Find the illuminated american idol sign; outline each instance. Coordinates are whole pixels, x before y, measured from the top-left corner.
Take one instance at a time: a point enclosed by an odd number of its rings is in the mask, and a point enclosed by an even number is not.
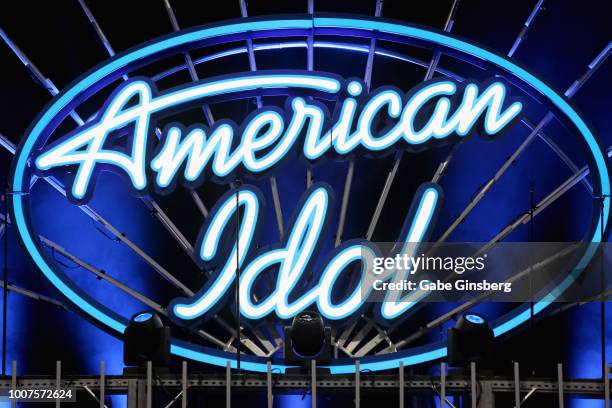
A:
[[[68,134],[48,140],[62,119],[97,90],[122,77],[128,70],[174,52],[180,52],[209,40],[223,42],[249,35],[292,35],[301,30],[369,36],[382,35],[398,41],[420,41],[470,56],[502,70],[513,81],[537,91],[577,128],[592,156],[597,192],[610,194],[606,163],[592,133],[566,100],[528,72],[496,54],[437,31],[378,21],[335,18],[294,19],[282,20],[256,20],[180,32],[119,55],[84,76],[56,98],[37,119],[22,142],[14,164],[12,181],[14,190],[27,192],[31,177],[67,174],[66,196],[76,205],[85,205],[95,192],[96,175],[101,171],[112,171],[124,175],[135,194],[170,193],[180,185],[194,189],[207,179],[226,184],[272,174],[288,160],[298,157],[310,167],[330,157],[382,156],[393,150],[419,151],[439,143],[476,134],[493,140],[519,118],[523,104],[508,96],[508,86],[496,77],[484,83],[443,78],[427,81],[408,91],[388,86],[369,91],[361,80],[342,78],[332,73],[305,71],[259,71],[203,80],[160,92],[149,78],[134,77],[117,86],[92,119]],[[360,313],[364,309],[363,290],[359,281],[342,302],[335,302],[331,294],[342,272],[358,263],[365,272],[371,259],[385,255],[373,244],[362,239],[349,241],[332,250],[320,271],[313,272],[313,260],[321,248],[331,216],[333,192],[325,183],[314,183],[304,194],[280,243],[269,250],[256,249],[257,231],[263,226],[263,196],[257,187],[240,183],[219,199],[209,214],[194,246],[194,258],[203,265],[215,266],[209,281],[192,296],[175,298],[166,309],[174,321],[188,325],[210,318],[234,283],[238,266],[242,272],[239,287],[241,314],[251,322],[266,318],[288,319],[307,308],[315,307],[330,321],[343,320]],[[12,195],[13,216],[23,243],[42,272],[76,307],[110,329],[122,333],[126,325],[126,318],[100,304],[74,285],[44,253],[29,218],[28,194]],[[239,123],[219,119],[211,128],[195,123],[171,123],[159,129],[157,119],[184,108],[258,95],[287,95],[284,109],[262,106]],[[428,182],[418,189],[408,214],[402,217],[402,226],[394,252],[400,255],[413,255],[430,232],[443,199],[440,186]],[[361,361],[362,369],[378,370],[427,361],[445,356],[446,347],[435,345],[424,350],[412,350]],[[231,355],[175,339],[171,350],[176,355],[218,365],[234,360]],[[394,290],[377,306],[376,317],[383,324],[403,316],[413,303]],[[252,287],[270,268],[276,271],[276,280],[265,298],[254,299]],[[495,328],[498,335],[526,321],[524,312],[503,321]],[[246,357],[241,367],[259,372],[266,369],[265,362]],[[332,373],[351,372],[355,366],[340,361],[332,365]],[[389,281],[402,281],[405,270],[399,270],[384,277]],[[607,225],[609,203],[606,198],[602,220],[596,220]],[[318,278],[305,289],[301,283],[311,275]],[[322,101],[332,101],[336,108],[331,113]],[[596,242],[602,237],[595,229],[589,239]],[[593,254],[586,254],[579,262],[588,263]],[[544,303],[536,305],[536,313],[547,307]],[[233,223],[240,210],[236,235]],[[274,363],[281,372],[286,366]]]
[[[133,80],[117,89],[94,120],[44,149],[35,159],[36,167],[43,177],[54,169],[74,166],[74,176],[69,193],[76,202],[82,202],[94,192],[92,180],[96,171],[105,168],[126,173],[135,191],[144,191],[150,183],[162,191],[171,188],[180,182],[196,188],[206,175],[220,182],[233,180],[237,174],[255,175],[271,171],[295,152],[313,162],[331,154],[343,156],[360,151],[364,154],[375,154],[393,148],[405,149],[447,139],[451,136],[464,137],[475,132],[474,126],[481,123],[486,136],[494,136],[506,127],[521,111],[522,103],[506,101],[506,87],[500,82],[492,81],[485,87],[472,83],[460,84],[447,80],[430,81],[407,93],[387,87],[363,96],[364,85],[358,81],[348,81],[346,86],[334,75],[305,73],[235,75],[230,78],[203,82],[159,94],[146,80]],[[200,317],[210,310],[230,288],[238,267],[244,269],[240,284],[241,313],[251,319],[260,319],[273,312],[281,319],[288,319],[315,303],[325,318],[336,320],[348,317],[362,307],[362,288],[358,284],[351,296],[340,304],[333,304],[331,297],[332,287],[338,276],[352,263],[361,262],[365,268],[377,249],[365,242],[354,243],[336,250],[317,284],[296,300],[288,302],[292,290],[310,269],[312,254],[317,253],[322,232],[329,219],[331,192],[323,185],[316,185],[307,192],[286,241],[280,249],[260,254],[247,266],[243,263],[253,249],[254,234],[260,222],[261,195],[255,187],[246,186],[236,193],[228,193],[212,211],[196,248],[200,260],[218,265],[216,278],[193,298],[174,300],[170,309],[177,319],[191,320]],[[163,129],[157,146],[148,138],[155,137],[155,114],[205,99],[259,88],[278,88],[303,91],[313,91],[338,100],[338,108],[332,121],[323,104],[306,101],[303,97],[290,97],[286,103],[286,113],[274,108],[260,108],[239,126],[220,120],[211,130],[197,125],[172,124]],[[406,244],[400,249],[403,255],[416,250],[417,245],[428,232],[433,216],[440,207],[439,187],[432,185],[421,188],[413,218],[405,221],[405,228],[398,240]],[[250,291],[256,277],[273,266],[278,268],[277,284],[271,295],[256,304]],[[219,243],[235,216],[238,206],[244,207],[237,242],[229,254],[219,249]],[[382,303],[381,317],[392,320],[410,307],[411,302],[403,301],[396,297]],[[129,142],[119,150],[108,146],[111,133],[126,128]],[[395,122],[380,129],[375,125],[388,118]],[[396,273],[393,279],[403,279],[402,274]],[[147,181],[147,172],[152,172],[151,181]]]

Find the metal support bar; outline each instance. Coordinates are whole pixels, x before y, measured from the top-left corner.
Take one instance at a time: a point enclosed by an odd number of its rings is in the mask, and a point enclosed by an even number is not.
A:
[[[89,21],[110,57],[114,56],[115,52],[110,43],[107,39],[92,13],[83,0],[78,0]],[[185,60],[186,66],[194,82],[198,79],[193,62],[189,54],[185,52]],[[191,190],[191,195],[196,205],[205,218],[207,215],[207,210],[196,191]],[[174,30],[177,31],[179,28],[176,18],[168,0],[164,0],[167,12]],[[210,109],[207,105],[203,105],[203,111],[210,127],[214,122]],[[124,81],[129,79],[127,75],[123,75]],[[161,136],[161,132],[157,131],[158,137]]]
[[[440,407],[443,408],[446,406],[446,363],[442,362],[440,366],[441,372],[440,399]]]
[[[395,394],[400,384],[397,371],[387,373],[377,373],[360,379],[360,389],[362,394],[383,391]],[[587,396],[604,399],[604,382],[600,379],[573,379],[564,381],[563,387],[565,395]],[[317,392],[333,392],[342,391],[352,395],[355,389],[355,373],[326,376],[317,381]],[[536,388],[540,394],[548,396],[551,401],[556,399],[558,392],[558,380],[556,375],[552,377],[520,381],[520,393],[525,394]],[[312,387],[312,377],[310,371],[306,374],[298,374],[284,375],[274,380],[273,388],[283,392],[308,389]],[[204,391],[211,389],[219,389],[225,386],[225,379],[214,373],[193,373],[187,378],[188,390]],[[146,380],[144,376],[137,378],[130,375],[106,375],[106,393],[125,393],[129,389],[131,381],[138,380],[142,382],[141,392],[144,406],[146,390]],[[265,393],[267,385],[267,373],[250,373],[247,380],[242,379],[230,381],[233,391],[249,391],[258,390]],[[490,384],[492,392],[510,395],[515,391],[515,380],[511,377],[488,376],[480,379],[478,383],[483,385]],[[43,375],[41,376],[29,375],[16,377],[19,388],[55,388],[57,383],[54,376]],[[419,392],[430,392],[432,388],[432,379],[430,375],[416,375],[404,382],[406,393]],[[163,389],[181,391],[181,373],[156,376],[153,383],[154,390]],[[85,375],[62,380],[62,385],[81,389],[86,385],[93,390],[99,389],[99,375]],[[459,374],[446,377],[446,389],[468,394],[471,389],[470,375]],[[7,376],[0,378],[0,389],[11,389],[12,379]],[[435,381],[436,387],[439,381]]]
[[[361,371],[360,366],[360,362],[359,360],[355,360],[355,406],[356,408],[360,408],[360,388],[361,382],[360,375]]]
[[[317,404],[317,387],[316,380],[317,382],[316,367],[316,360],[311,360],[311,408],[316,408]]]
[[[401,361],[399,367],[399,408],[404,408],[404,398],[405,400],[404,391],[405,383],[404,376],[404,363],[405,362]]]
[[[522,398],[521,403],[522,405],[538,390],[537,387],[532,387],[534,388],[531,388],[525,396],[525,397]]]
[[[558,398],[559,408],[564,408],[564,399],[563,380],[564,382],[563,375],[563,365],[559,363],[558,365],[557,363],[557,368],[558,390]]]
[[[514,390],[515,408],[520,408],[521,404],[520,391],[520,383],[519,368],[519,364],[518,362],[514,362]]]
[[[195,294],[188,287],[183,284],[128,238],[125,234],[121,232],[94,210],[90,207],[86,205],[81,205],[80,209],[102,227],[108,231],[115,237],[126,245],[152,267],[163,277],[175,286],[180,289],[189,296]],[[156,215],[179,242],[183,242],[182,247],[189,252],[193,260],[193,249],[186,239],[182,235],[163,211],[154,201],[146,198],[141,199],[151,208],[155,210]],[[114,284],[122,290],[126,290],[137,298],[150,306],[155,308],[154,302],[137,293],[126,286],[121,287],[119,282],[107,276],[101,270],[98,276]],[[58,180],[53,177],[47,177],[43,179],[63,195],[66,196],[65,188]],[[79,259],[67,253],[64,249],[50,241],[40,237],[45,244],[49,245],[70,259],[78,263]],[[217,339],[202,330],[198,330],[198,333],[223,348],[226,344]],[[90,265],[80,264],[85,268],[93,272],[98,270]],[[157,309],[161,308],[158,304],[155,310],[165,313]],[[266,355],[262,351],[260,355]],[[61,307],[66,308],[62,304]]]
[[[398,153],[395,157],[392,168],[387,175],[384,185],[372,218],[369,225],[366,235],[366,240],[371,240],[372,237],[387,197],[401,161],[402,154]]]
[[[380,196],[374,213],[369,225],[366,235],[366,239],[370,240],[373,234],[380,217],[380,215],[388,197],[389,192],[392,185],[402,158],[402,154],[400,151],[396,156],[392,167],[386,178],[384,186]],[[424,79],[425,81],[431,79],[436,70],[438,62],[440,57],[440,53],[436,52],[430,61]],[[455,0],[453,3],[444,27],[444,32],[450,32],[454,22],[454,17],[460,0]],[[441,175],[446,165],[451,160],[448,157],[444,162],[444,168],[439,169]]]
[[[195,68],[193,61],[189,52],[184,52],[185,64],[192,81],[195,82],[199,80],[199,77]],[[163,0],[166,11],[171,23],[174,32],[181,30],[174,12],[171,6],[169,0]],[[190,195],[198,208],[204,217],[207,217],[208,211],[198,194],[195,190],[191,190]],[[208,126],[213,126],[215,122],[212,112],[208,104],[203,104],[202,108],[204,116],[207,122]]]
[[[103,408],[109,408],[104,405],[103,400],[98,398],[92,390],[86,385],[83,387],[88,394],[97,402],[98,402],[100,407]]]
[[[226,382],[226,408],[231,408],[231,364],[229,360],[226,363]]]
[[[11,389],[14,395],[17,387],[17,361],[13,359],[12,363],[11,378]],[[11,399],[11,408],[15,408],[16,406],[16,401],[15,399]]]
[[[179,24],[175,14],[168,0],[163,0],[166,11],[171,23],[174,32],[181,30]],[[187,68],[191,78],[194,82],[199,80],[199,78],[192,60],[191,55],[187,52],[184,53]],[[210,109],[209,105],[203,105],[202,108],[206,119],[209,126],[212,126],[215,122]]]
[[[56,361],[56,386],[55,388],[58,392],[61,387],[61,361],[57,360],[59,361]],[[58,397],[55,402],[55,404],[56,408],[60,408],[60,400]]]
[[[353,158],[349,162],[345,183],[338,226],[336,234],[335,247],[339,246],[342,241],[342,237],[344,229],[346,215],[352,182],[355,162]],[[376,38],[371,38],[364,77],[364,81],[368,90],[370,89],[376,45]],[[382,13],[384,2],[381,0],[376,0],[375,17],[380,17]]]
[[[137,406],[138,402],[138,386],[137,388],[138,380],[136,379],[130,379],[129,381],[128,379],[127,390],[127,404],[128,408],[134,408]]]
[[[100,404],[100,408],[106,408],[104,403],[105,399],[105,362],[103,359],[100,363],[100,388],[99,393],[100,395],[99,400]]]
[[[470,365],[470,369],[471,389],[471,408],[477,408],[477,394],[476,373],[476,363],[471,361]]]
[[[604,372],[604,394],[605,408],[610,408],[610,381],[609,377],[610,375],[610,365],[606,363],[605,365]]]
[[[268,361],[267,364],[267,374],[266,378],[267,382],[267,407],[269,408],[273,408],[273,402],[272,381],[272,365],[270,361]]]
[[[147,374],[146,381],[147,381],[146,386],[146,408],[152,408],[152,391],[153,393],[152,386],[152,363],[151,361],[147,361],[147,371],[146,376]]]
[[[270,176],[270,182],[273,201],[278,228],[279,234],[279,238],[282,240],[284,233],[284,227],[282,214],[282,210],[280,201],[280,197],[278,189],[277,181],[275,176]]]
[[[42,73],[11,39],[7,35],[0,27],[0,36],[11,50],[15,54],[30,73],[33,79],[41,86],[54,96],[58,94],[59,90],[51,80],[45,77]],[[69,114],[80,127],[84,122],[75,111],[71,111]]]
[[[94,274],[100,279],[104,280],[138,300],[162,315],[168,316],[167,310],[157,303],[126,285],[103,271],[86,262],[72,254],[59,245],[43,236],[39,234],[39,238],[43,244],[70,260],[84,269]],[[225,343],[202,329],[198,329],[194,332],[205,339],[222,348],[225,348]]]
[[[239,340],[241,343],[255,354],[259,356],[266,356],[266,353],[260,348],[250,339],[244,335],[244,328],[241,328],[240,338]],[[235,338],[237,338],[237,330],[222,319],[219,315],[215,315],[213,318],[217,323],[225,329],[229,334]]]
[[[187,380],[188,372],[187,361],[183,361],[182,364],[182,376],[181,381],[182,395],[181,404],[182,408],[187,408],[188,395],[187,394]]]
[[[362,341],[366,335],[375,324],[374,320],[368,319],[363,327],[358,331],[350,342],[345,346],[345,350],[352,355],[354,350]]]
[[[50,298],[38,293],[9,284],[8,283],[7,288],[10,292],[18,293],[25,296],[36,300],[41,301],[52,304],[54,306],[64,310],[69,311],[69,310],[65,305],[58,301],[54,299]],[[0,280],[0,286],[4,288],[4,281]]]
[[[515,40],[511,48],[508,53],[508,57],[512,57],[522,42],[526,37],[528,31],[537,14],[541,11],[544,0],[539,0],[530,14],[517,38]]]
[[[522,152],[529,146],[541,129],[547,125],[555,117],[550,111],[531,132],[527,137],[511,155],[507,159],[500,168],[488,182],[486,182],[460,214],[454,220],[437,241],[437,244],[444,242],[465,219],[492,187],[515,161]]]
[[[313,71],[314,67],[314,40],[312,32],[307,36],[307,44],[306,42],[307,50],[307,71]],[[306,178],[306,187],[307,189],[311,187],[313,183],[313,174],[311,169],[307,165]],[[308,15],[309,13],[312,17],[314,13],[314,0],[308,0],[307,7]]]
[[[352,181],[354,170],[355,161],[352,158],[349,162],[348,167],[344,188],[338,225],[335,240],[335,245],[336,247],[340,245],[342,241],[342,236],[346,217],[346,213],[348,208],[348,200],[349,200]]]
[[[177,394],[166,404],[164,408],[170,408],[178,399],[182,397],[183,393],[183,391],[182,391]]]
[[[482,388],[480,401],[479,408],[495,408],[495,396],[491,382],[486,382],[482,384]]]
[[[95,19],[91,11],[86,4],[84,0],[78,0],[81,7],[85,13],[89,21],[101,42],[104,47],[109,55],[109,56],[113,57],[115,55],[115,51],[106,37],[101,28]]]
[[[483,186],[460,214],[451,224],[437,241],[437,243],[444,242],[463,221],[475,207],[491,188],[517,159],[520,154],[527,148],[538,134],[555,118],[553,112],[548,112],[540,122],[535,126],[527,137],[504,163],[489,181]],[[603,57],[600,53],[594,61],[589,66],[588,70],[566,90],[564,94],[570,99],[575,94],[593,74],[597,68],[601,65],[607,56],[607,52]]]
[[[280,198],[277,183],[275,176],[270,176],[270,183],[274,205],[276,217],[279,233],[279,237],[282,239],[284,232],[282,209],[280,202]],[[257,68],[252,40],[249,37],[246,41],[250,70],[254,72]],[[248,17],[248,14],[246,0],[239,0],[239,4],[242,17]],[[257,107],[261,109],[262,105],[261,98],[257,97]]]

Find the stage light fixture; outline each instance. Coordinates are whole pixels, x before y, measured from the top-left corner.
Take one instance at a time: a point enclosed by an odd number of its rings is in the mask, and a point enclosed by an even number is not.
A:
[[[448,330],[447,349],[448,347],[448,364],[456,366],[462,366],[474,362],[486,363],[492,360],[494,338],[494,334],[487,321],[482,315],[473,312],[469,312],[462,315],[457,321],[455,327]]]
[[[151,360],[153,367],[164,367],[168,365],[170,352],[170,327],[164,325],[160,317],[156,313],[145,311],[134,315],[124,333],[124,364],[127,366],[135,366],[139,368],[145,367],[147,362]]]
[[[323,319],[320,314],[314,311],[308,310],[300,313],[294,317],[291,326],[286,326],[284,330],[285,335],[284,352],[284,359],[286,364],[301,364],[306,368],[310,367],[310,361],[315,360],[316,362],[325,364],[331,362],[331,331],[330,327],[325,327]]]

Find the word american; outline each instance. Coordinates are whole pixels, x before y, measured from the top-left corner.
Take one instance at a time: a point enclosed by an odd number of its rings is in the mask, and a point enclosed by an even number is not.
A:
[[[183,167],[182,182],[194,188],[208,176],[217,182],[228,182],[239,172],[255,175],[268,172],[297,149],[312,163],[330,153],[343,156],[359,151],[378,153],[393,147],[407,149],[455,135],[464,137],[477,128],[487,135],[496,135],[516,118],[523,106],[519,101],[507,101],[505,84],[491,80],[484,90],[478,83],[460,83],[450,80],[436,80],[425,82],[404,95],[398,88],[384,87],[364,95],[364,85],[358,80],[343,81],[335,75],[294,72],[237,76],[192,84],[179,89],[160,93],[145,79],[134,79],[123,84],[109,98],[104,107],[92,121],[47,146],[36,158],[35,168],[42,173],[60,167],[77,167],[68,195],[76,202],[87,202],[93,188],[92,178],[98,170],[106,168],[125,172],[136,191],[143,191],[152,183],[160,190],[171,188],[182,178],[177,175]],[[240,127],[228,120],[217,121],[210,129],[196,124],[188,128],[176,124],[167,125],[162,132],[154,126],[154,117],[198,101],[261,90],[287,90],[299,93],[316,93],[322,97],[333,100],[337,106],[332,121],[325,105],[303,96],[288,97],[285,112],[273,107],[264,107],[248,117]],[[129,146],[113,146],[111,136],[127,127]],[[160,140],[155,149],[151,148],[156,133]]]

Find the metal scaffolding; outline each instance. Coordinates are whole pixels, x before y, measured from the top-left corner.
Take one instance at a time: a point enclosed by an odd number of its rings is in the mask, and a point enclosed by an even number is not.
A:
[[[449,372],[445,362],[440,363],[440,375],[420,375],[407,377],[402,363],[397,370],[384,373],[363,373],[359,368],[359,360],[355,360],[356,372],[351,375],[336,375],[322,374],[315,369],[303,374],[275,374],[270,363],[266,373],[232,374],[229,361],[225,373],[203,374],[189,373],[187,361],[182,362],[180,374],[157,373],[150,361],[141,375],[107,375],[104,361],[100,362],[100,374],[96,376],[62,376],[62,362],[57,360],[55,374],[47,376],[17,375],[17,361],[12,361],[12,376],[0,378],[0,387],[6,396],[9,391],[41,389],[74,390],[77,400],[81,398],[92,398],[102,408],[107,408],[105,396],[116,394],[127,395],[128,408],[150,408],[164,403],[166,408],[177,406],[180,399],[182,407],[186,407],[190,397],[198,393],[225,395],[225,407],[230,408],[233,396],[255,391],[265,393],[268,407],[272,407],[275,394],[311,392],[313,408],[317,408],[317,395],[336,394],[354,395],[355,406],[359,408],[362,395],[376,394],[397,395],[397,407],[404,408],[408,397],[418,396],[422,401],[434,399],[445,402],[441,406],[455,408],[457,399],[473,408],[494,408],[496,399],[502,394],[514,396],[514,406],[518,408],[535,395],[545,395],[549,397],[549,407],[564,408],[568,396],[582,396],[603,400],[605,408],[610,408],[610,366],[606,367],[606,377],[602,380],[564,378],[562,363],[556,365],[557,378],[520,378],[519,362],[513,362],[514,377],[497,377],[479,374],[476,363],[471,363],[467,369],[457,373]],[[420,403],[413,400],[410,406],[418,408]],[[56,399],[56,407],[61,406],[61,401]],[[12,400],[13,407],[16,401]]]

